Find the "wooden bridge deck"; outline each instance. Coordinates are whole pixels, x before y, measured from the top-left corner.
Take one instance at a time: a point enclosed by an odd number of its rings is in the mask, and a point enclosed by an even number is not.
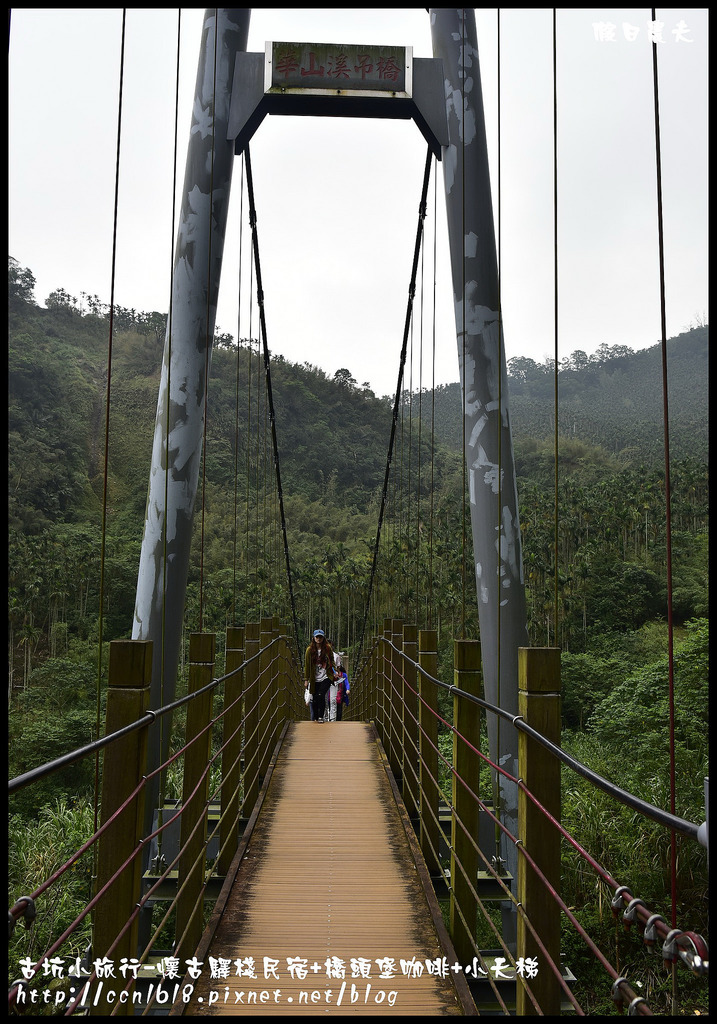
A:
[[[456,960],[405,810],[386,769],[386,761],[371,724],[344,722],[322,724],[303,722],[289,725],[265,792],[262,807],[248,838],[244,837],[196,956],[204,965],[189,1003],[173,1011],[192,1015],[397,1014],[402,1016],[475,1014],[463,973],[449,972],[447,979],[426,970],[426,961],[454,964]],[[227,978],[209,978],[209,957],[231,961]],[[256,977],[238,975],[234,961],[253,958]],[[287,958],[302,958],[309,973],[291,978]],[[420,977],[403,974],[400,962],[414,959],[424,966]],[[396,974],[381,978],[381,958],[391,958]],[[344,977],[328,974],[333,957],[344,964]],[[277,961],[276,976],[265,977],[265,957]],[[351,961],[366,960],[371,972],[363,977]]]

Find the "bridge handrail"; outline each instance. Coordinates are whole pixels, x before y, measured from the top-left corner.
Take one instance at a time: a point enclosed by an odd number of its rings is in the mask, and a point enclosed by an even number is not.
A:
[[[437,739],[425,731],[420,721],[418,707],[425,706],[429,717],[443,724],[459,742],[518,787],[538,810],[576,849],[614,893],[610,907],[615,918],[625,905],[623,920],[625,931],[636,920],[647,946],[653,945],[658,937],[663,941],[663,959],[667,962],[682,961],[693,974],[701,976],[708,974],[708,948],[704,939],[696,933],[669,926],[659,914],[652,914],[643,901],[632,896],[629,887],[618,883],[561,826],[559,816],[556,820],[521,778],[516,778],[481,752],[480,742],[475,735],[471,739],[458,724],[462,696],[486,710],[497,714],[523,733],[521,744],[528,737],[547,749],[548,753],[577,771],[583,770],[589,782],[594,777],[605,784],[606,793],[617,795],[617,787],[567,755],[538,731],[529,727],[522,717],[498,708],[467,690],[436,678],[436,633],[422,653],[429,652],[429,666],[422,665],[402,647],[400,639],[395,643],[386,635],[377,638],[353,680],[359,685],[366,671],[369,706],[389,750],[407,750],[410,744],[411,756],[397,757],[395,769],[403,781],[404,791],[415,808],[419,806],[407,777],[415,779],[422,795],[423,786],[418,774],[425,769],[421,743],[427,743],[469,797],[516,846],[544,889],[556,903],[612,978],[612,997],[618,1007],[629,1006],[629,1012],[652,1014],[643,999],[628,986],[617,970],[604,961],[599,949],[560,899],[559,891],[532,862],[526,849],[528,838],[524,828],[517,841],[488,805],[482,803],[466,780],[474,777],[472,769],[465,777],[455,770],[455,761],[447,760],[437,746]],[[452,824],[471,848],[465,862],[452,833],[448,848],[451,860],[450,872],[446,877],[451,899],[451,932],[454,928],[469,930],[469,939],[479,960],[481,956],[472,937],[471,915],[479,908],[488,917],[472,878],[474,853],[484,864],[487,872],[513,902],[526,930],[532,933],[533,929],[523,903],[517,903],[498,873],[500,862],[489,862],[478,844],[477,822],[472,820],[469,807],[460,808],[455,793],[448,800]],[[435,696],[438,686],[460,698],[454,702],[454,723],[447,721],[439,714]],[[673,826],[675,818],[627,793],[639,811],[650,815],[653,810],[659,813],[658,824]],[[437,844],[423,830],[423,804],[421,795],[421,842],[430,847],[429,856],[436,860],[438,876],[446,869],[440,864]],[[539,941],[533,937],[561,989],[565,992],[557,959],[547,956]],[[404,645],[416,644],[408,632],[416,628],[403,624]],[[418,672],[422,679],[430,683],[425,701],[422,686],[417,686]],[[438,824],[438,807],[426,806],[430,818]],[[499,944],[512,964],[511,954],[496,931]],[[437,766],[433,766],[436,776],[429,771],[432,786],[437,786]],[[461,888],[461,893],[453,890],[454,871]],[[410,732],[417,726],[421,742],[415,741]],[[688,836],[694,837],[695,827],[687,821]],[[396,719],[393,725],[385,720],[386,714]],[[706,845],[698,829],[697,840]],[[526,986],[526,999],[533,999]],[[456,670],[464,663],[456,659]],[[464,820],[462,810],[470,812]],[[418,765],[410,759],[418,757]]]
[[[499,716],[538,742],[574,771],[599,788],[619,801],[661,825],[696,840],[706,846],[705,826],[693,823],[661,809],[622,789],[578,761],[526,723],[521,715],[515,715],[484,700],[432,676],[418,663],[405,656],[402,651],[387,638],[383,638],[383,642],[395,652],[399,654],[427,680],[452,694],[466,699]]]
[[[109,745],[116,740],[150,724],[159,718],[198,698],[221,684],[243,670],[281,639],[273,638],[270,643],[230,672],[214,679],[203,687],[155,710],[149,710],[139,719],[86,745],[35,768],[13,779],[8,781],[8,795],[11,795],[27,785],[37,781]]]
[[[253,655],[222,675],[212,679],[202,687],[162,708],[142,716],[126,727],[102,737],[101,744],[105,746],[134,730],[148,727],[158,714],[170,711],[209,691],[243,672],[250,665],[263,657],[267,663],[263,669],[259,662],[258,674],[232,703],[224,705],[217,715],[203,723],[200,731],[190,736],[188,731],[185,745],[174,753],[168,761],[149,772],[140,776],[135,787],[118,806],[110,809],[110,815],[91,837],[58,869],[28,896],[20,896],[9,910],[9,934],[13,931],[16,921],[24,917],[28,927],[36,916],[35,900],[52,885],[86,852],[91,848],[136,798],[150,778],[184,755],[203,736],[210,734],[218,722],[222,720],[243,696],[248,696],[251,689],[257,686],[268,670],[268,684],[263,688],[274,696],[281,696],[279,687],[275,685],[277,678],[277,662],[288,663],[280,645],[287,639],[283,636],[274,636]],[[105,880],[101,888],[59,938],[53,939],[43,958],[53,956],[87,916],[97,910],[100,900],[105,898],[119,878],[142,853],[154,839],[180,819],[197,795],[218,758],[222,758],[228,745],[247,721],[246,714],[239,723],[233,723],[234,732],[228,737],[225,732],[221,746],[215,750],[204,766],[200,777],[190,780],[191,792],[184,791],[180,809],[168,816],[150,833],[142,837],[122,864]],[[133,905],[132,913],[106,952],[110,954],[136,920],[139,913],[174,869],[181,871],[180,858],[186,856],[189,843],[203,826],[211,801],[217,802],[230,776],[224,775],[221,781],[215,780],[216,790],[210,793],[208,788],[201,814],[195,823],[190,822],[191,831],[169,865],[158,865],[159,876],[147,875],[152,884]],[[221,813],[212,830],[205,838],[200,855],[202,862],[209,844],[217,836],[219,840],[219,849],[214,858],[211,873],[219,870],[220,858],[230,835],[225,840],[221,825],[231,810],[222,801]],[[271,740],[271,718],[275,713],[269,708],[261,710],[257,699],[250,710],[258,710],[258,720],[255,724],[256,730],[263,733],[254,756],[257,762],[261,744]],[[23,968],[23,977],[25,981],[38,972],[43,956],[32,966],[33,957],[29,958],[27,967]],[[58,761],[64,764],[70,757],[75,759],[92,751],[97,745],[88,745]],[[160,925],[155,928],[152,940],[142,954],[142,964],[150,952],[151,943],[166,922],[169,915],[169,910]],[[277,707],[290,706],[293,689],[299,694],[299,686],[292,686]],[[298,665],[293,658],[288,658],[289,675],[298,681]],[[22,980],[12,982],[9,991],[9,1003],[15,999]],[[250,805],[245,791],[235,812],[237,816]],[[170,905],[170,910],[179,906],[178,900],[186,887],[186,878]],[[98,977],[96,970],[86,974],[85,984],[90,984]],[[44,767],[44,775],[57,767],[57,762],[51,762]],[[81,998],[81,992],[68,1007],[68,1012],[72,1012]],[[241,779],[246,784],[249,768],[245,765],[241,771]],[[200,887],[200,896],[207,884],[208,875]],[[235,781],[235,791],[239,792],[241,783]],[[271,651],[278,652],[279,658],[269,656]],[[129,987],[135,977],[129,979],[125,992]],[[190,869],[198,862],[196,858],[191,862]],[[248,748],[243,745],[242,753]]]

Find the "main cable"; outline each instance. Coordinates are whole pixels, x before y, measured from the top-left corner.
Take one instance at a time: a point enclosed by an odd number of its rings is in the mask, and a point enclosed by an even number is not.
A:
[[[360,662],[373,587],[377,568],[380,540],[389,484],[393,451],[402,389],[403,375],[406,358],[415,294],[417,273],[423,237],[423,231],[427,208],[427,194],[432,163],[432,153],[429,146],[426,158],[413,259],[402,347],[393,410],[392,422],[381,503],[373,555],[373,560],[364,615],[358,647],[358,656],[355,663]]]
[[[262,341],[263,345],[267,403],[268,402],[277,489],[284,546],[287,577],[293,622],[299,662],[302,663],[302,653],[299,644],[299,632],[295,601],[293,592],[291,568],[280,470],[280,466],[270,368],[270,359],[267,338],[261,270],[258,243],[257,222],[249,146],[245,151],[245,159],[249,216],[252,238],[256,276],[257,300],[259,311]]]

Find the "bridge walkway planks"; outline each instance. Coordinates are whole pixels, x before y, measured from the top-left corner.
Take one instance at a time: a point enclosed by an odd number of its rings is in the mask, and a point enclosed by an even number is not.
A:
[[[446,979],[426,970],[425,961],[455,963],[455,954],[445,930],[425,866],[372,724],[347,722],[327,723],[300,722],[289,725],[275,761],[259,814],[247,842],[244,837],[196,956],[204,965],[189,1004],[174,1007],[171,1015],[378,1015],[472,1015],[476,1013],[463,975],[451,971]],[[232,961],[227,978],[211,979],[208,957]],[[286,958],[304,958],[309,972],[304,978],[291,978]],[[402,974],[400,961],[415,959],[425,966],[421,977]],[[254,959],[256,978],[236,974],[235,960]],[[327,976],[327,964],[334,957],[345,963],[345,978]],[[394,960],[398,974],[383,979],[377,960],[385,957]],[[371,975],[352,977],[351,960],[369,960]],[[265,978],[264,957],[278,961],[276,977]]]

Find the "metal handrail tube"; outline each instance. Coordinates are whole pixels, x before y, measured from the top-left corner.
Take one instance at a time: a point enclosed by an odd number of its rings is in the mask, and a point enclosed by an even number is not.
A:
[[[102,749],[118,739],[138,729],[146,726],[168,713],[199,697],[243,669],[261,655],[261,650],[229,673],[214,679],[200,689],[158,709],[148,711],[136,721],[71,752],[35,768],[13,779],[8,781],[8,795],[11,795],[27,785],[44,778],[70,764]],[[277,640],[272,640],[265,650],[272,646]]]
[[[521,716],[516,716],[450,684],[431,676],[416,662],[416,667],[422,676],[452,694],[466,699],[499,716],[510,723],[517,729],[524,732],[549,750],[571,769],[611,796],[647,817],[666,827],[696,840],[700,826],[661,809],[622,789],[593,771],[575,759],[531,727],[527,725]],[[388,645],[394,646],[387,640]]]

